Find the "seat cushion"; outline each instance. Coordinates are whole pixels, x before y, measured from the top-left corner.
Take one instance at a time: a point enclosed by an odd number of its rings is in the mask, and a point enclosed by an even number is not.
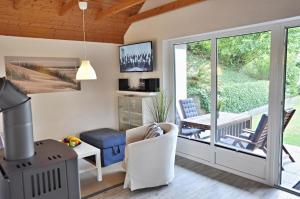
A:
[[[193,98],[189,98],[187,99],[179,100],[182,111],[183,117],[186,118],[194,117],[199,115],[198,112],[197,108],[193,100]]]
[[[180,134],[181,135],[190,136],[196,134],[201,133],[201,129],[191,128],[182,128]]]
[[[114,146],[123,145],[125,145],[126,139],[126,134],[122,132],[117,131],[112,129],[107,128],[103,128],[101,129],[97,129],[81,133],[80,135],[80,139],[98,148],[103,149],[110,148]]]

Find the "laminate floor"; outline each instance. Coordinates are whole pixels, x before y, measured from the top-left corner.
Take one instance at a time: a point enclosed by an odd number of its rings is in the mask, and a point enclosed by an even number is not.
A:
[[[181,157],[176,157],[176,164],[175,171],[176,176],[172,183],[167,186],[163,186],[155,188],[146,189],[132,192],[128,189],[124,189],[120,186],[92,197],[91,199],[145,199],[151,198],[160,199],[215,199],[254,199],[258,198],[269,199],[295,199],[299,197],[271,187],[222,171]]]

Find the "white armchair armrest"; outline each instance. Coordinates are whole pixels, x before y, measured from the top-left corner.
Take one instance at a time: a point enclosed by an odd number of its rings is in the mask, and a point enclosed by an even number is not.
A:
[[[126,133],[126,145],[130,144],[131,143],[139,141],[144,139],[147,127],[148,126],[141,126],[143,127],[139,127],[127,130]]]

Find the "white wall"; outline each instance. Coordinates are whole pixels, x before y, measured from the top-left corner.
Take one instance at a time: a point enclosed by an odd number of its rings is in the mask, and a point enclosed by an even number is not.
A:
[[[70,134],[75,134],[82,131],[102,127],[108,127],[117,128],[117,118],[115,89],[117,89],[117,77],[119,69],[118,56],[118,50],[117,45],[112,44],[97,43],[87,42],[88,56],[98,76],[98,80],[94,81],[83,81],[81,91],[61,92],[31,95],[32,99],[34,134],[36,140],[48,138],[52,138],[57,139]],[[13,37],[0,36],[0,76],[5,76],[4,56],[20,56],[43,57],[60,57],[81,58],[83,54],[83,49],[82,42],[74,41],[55,40]],[[3,131],[2,122],[0,122],[0,132]]]
[[[180,110],[180,107],[179,100],[188,98],[187,97],[187,45],[185,44],[180,44],[182,45],[177,45],[174,50],[175,58],[175,65],[176,63],[175,70],[175,77],[176,91],[175,95],[176,103],[176,109],[179,110]],[[183,118],[181,111],[177,111],[181,119],[182,118]]]
[[[169,66],[162,67],[163,63],[163,53],[162,46],[163,40],[185,36],[193,35],[208,32],[257,23],[296,16],[300,15],[300,0],[225,0],[206,0],[206,1],[150,18],[137,22],[131,25],[125,36],[125,43],[130,43],[151,40],[155,42],[156,46],[156,63],[157,67],[153,73],[141,73],[139,77],[163,77],[171,76],[167,70],[164,70]],[[148,0],[144,5],[142,9],[143,11],[156,6],[153,4],[161,5],[163,0]],[[138,78],[136,74],[121,74],[120,77],[127,77],[134,81]],[[162,82],[166,83],[164,78]],[[165,1],[169,2],[170,0]]]
[[[174,1],[176,0],[150,0],[146,1],[142,8],[141,8],[139,12],[143,12],[156,7],[169,3]]]

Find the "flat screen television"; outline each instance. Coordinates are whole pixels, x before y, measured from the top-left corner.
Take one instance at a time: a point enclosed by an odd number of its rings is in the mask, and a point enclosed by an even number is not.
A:
[[[120,54],[120,71],[123,72],[149,72],[153,71],[153,54],[152,43],[153,42],[149,41],[148,42],[138,43],[120,46],[119,50]]]

